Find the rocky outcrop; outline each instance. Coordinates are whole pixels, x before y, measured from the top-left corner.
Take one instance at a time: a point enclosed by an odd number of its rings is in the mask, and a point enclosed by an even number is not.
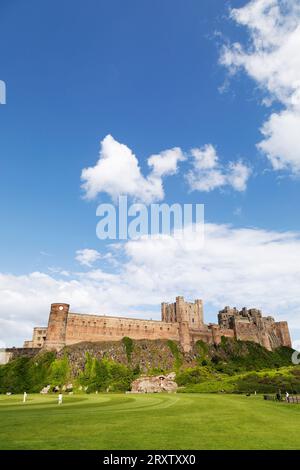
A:
[[[178,387],[175,381],[175,372],[167,375],[151,376],[143,376],[135,380],[132,384],[132,388],[131,393],[147,393],[170,392],[176,392]]]
[[[97,343],[91,342],[85,342],[65,347],[62,351],[57,354],[57,358],[63,358],[66,353],[72,370],[72,376],[76,377],[84,368],[86,360],[86,352],[100,360],[106,358],[125,365],[129,365],[132,369],[139,367],[141,373],[147,375],[152,369],[156,369],[158,373],[166,371],[174,370],[174,365],[175,359],[167,340],[134,340],[130,363],[129,362],[126,353],[126,349],[122,341],[101,342]],[[182,358],[183,364],[190,367],[196,365],[195,354],[182,354],[179,343],[176,343],[179,351]]]
[[[40,392],[40,394],[48,394],[50,390],[50,385],[48,385],[44,387],[43,388]]]

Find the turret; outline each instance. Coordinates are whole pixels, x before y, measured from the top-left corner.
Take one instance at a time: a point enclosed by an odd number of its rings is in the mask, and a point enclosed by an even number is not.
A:
[[[69,304],[61,303],[55,303],[50,305],[51,307],[47,331],[46,339],[44,344],[44,348],[48,350],[54,350],[59,351],[65,346],[66,342],[66,333],[67,321],[69,310]]]

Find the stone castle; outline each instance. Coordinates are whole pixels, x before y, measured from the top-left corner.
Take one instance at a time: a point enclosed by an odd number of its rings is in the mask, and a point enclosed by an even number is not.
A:
[[[65,346],[82,342],[117,341],[126,336],[136,340],[143,339],[153,340],[158,339],[165,339],[177,341],[181,344],[183,351],[189,352],[196,341],[201,340],[209,344],[220,344],[222,336],[244,341],[252,341],[261,345],[269,350],[273,350],[281,346],[291,347],[291,340],[288,325],[285,321],[275,322],[274,318],[269,316],[263,317],[260,310],[244,308],[240,311],[235,308],[226,307],[218,313],[218,324],[205,324],[203,317],[203,303],[201,299],[194,302],[187,302],[179,295],[174,303],[161,303],[161,321],[72,313],[68,304],[62,303],[55,303],[51,305],[48,327],[38,327],[34,328],[32,340],[24,342],[24,348],[40,348],[59,351]]]

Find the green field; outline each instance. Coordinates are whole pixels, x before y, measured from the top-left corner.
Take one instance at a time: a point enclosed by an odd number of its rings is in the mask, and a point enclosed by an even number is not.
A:
[[[150,394],[146,395],[101,394],[97,395],[77,395],[65,397],[62,407],[57,405],[57,396],[30,395],[27,403],[23,405],[21,396],[0,396],[0,449],[147,449],[166,449],[300,449],[300,405],[264,401],[261,396],[253,396],[205,394]]]

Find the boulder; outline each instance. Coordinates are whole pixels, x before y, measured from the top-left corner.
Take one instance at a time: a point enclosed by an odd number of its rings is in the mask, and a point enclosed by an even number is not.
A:
[[[143,376],[135,380],[132,384],[132,390],[131,388],[132,393],[147,393],[170,392],[176,392],[178,387],[175,381],[175,372],[167,375],[151,376]]]

